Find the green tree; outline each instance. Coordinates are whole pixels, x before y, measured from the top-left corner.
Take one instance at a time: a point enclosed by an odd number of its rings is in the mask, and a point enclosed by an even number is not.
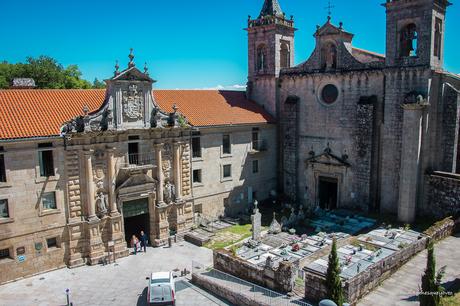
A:
[[[443,276],[445,272],[445,267],[442,267],[436,274],[436,263],[434,253],[434,245],[432,241],[430,241],[427,250],[428,254],[427,259],[427,264],[424,275],[422,276],[421,293],[419,296],[420,306],[437,306],[441,305],[441,293],[445,290],[441,285],[441,281]]]
[[[9,88],[14,78],[30,78],[34,79],[37,88],[66,89],[79,88],[83,89],[92,88],[99,88],[101,81],[94,85],[82,78],[82,74],[77,65],[71,65],[64,67],[53,58],[43,55],[36,58],[30,57],[27,58],[25,63],[20,63],[12,64],[5,61],[0,62],[0,88]]]
[[[337,253],[336,238],[333,239],[332,248],[329,257],[328,263],[328,267],[326,277],[326,285],[328,297],[330,299],[340,306],[343,305],[344,301],[343,293],[342,284],[340,276],[340,272],[341,272]]]
[[[102,89],[106,87],[105,83],[103,81],[99,81],[96,77],[94,81],[93,80],[93,84],[92,88],[97,89]]]

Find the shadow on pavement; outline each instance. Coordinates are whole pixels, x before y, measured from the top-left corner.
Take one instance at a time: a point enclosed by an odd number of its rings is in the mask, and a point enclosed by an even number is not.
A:
[[[145,287],[142,292],[141,295],[139,295],[136,305],[137,306],[147,306],[147,292],[148,288],[146,287]]]

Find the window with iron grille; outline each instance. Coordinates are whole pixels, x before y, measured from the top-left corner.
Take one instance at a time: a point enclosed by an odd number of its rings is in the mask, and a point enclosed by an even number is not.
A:
[[[193,137],[192,140],[192,157],[194,158],[198,158],[202,157],[201,150],[201,141],[200,137]]]
[[[0,154],[0,182],[6,182],[6,169],[4,159],[4,155],[2,154]]]
[[[41,177],[45,177],[54,176],[55,174],[54,168],[53,151],[51,150],[42,150],[44,151],[39,151],[39,155],[40,175]]]
[[[226,134],[228,135],[223,135],[223,154],[231,154],[231,148],[230,135]]]
[[[0,260],[5,259],[11,258],[10,255],[10,251],[7,247],[7,249],[0,249]]]
[[[0,218],[8,218],[10,217],[8,204],[8,200],[6,199],[0,199]]]
[[[55,192],[47,192],[49,193],[44,193],[42,197],[42,201],[43,209],[46,210],[52,210],[57,209],[56,199]]]
[[[224,178],[228,178],[231,177],[232,173],[231,175],[231,165],[224,165],[223,168],[223,176]]]
[[[58,247],[57,242],[57,238],[55,237],[51,238],[46,239],[47,243],[47,247],[48,249],[52,248],[56,248]]]

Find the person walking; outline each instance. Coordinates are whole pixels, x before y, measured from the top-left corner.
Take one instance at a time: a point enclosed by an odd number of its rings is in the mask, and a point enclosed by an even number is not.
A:
[[[140,236],[141,246],[141,250],[143,247],[144,251],[145,253],[146,251],[146,247],[148,242],[148,238],[146,234],[143,232],[145,231],[141,231]]]
[[[139,242],[138,238],[134,235],[132,235],[131,242],[131,246],[133,249],[134,255],[138,254],[137,253],[138,244]]]

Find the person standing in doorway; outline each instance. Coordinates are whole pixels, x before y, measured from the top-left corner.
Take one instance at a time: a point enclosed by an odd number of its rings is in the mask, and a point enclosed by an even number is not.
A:
[[[141,231],[140,233],[141,247],[142,248],[144,249],[144,252],[146,252],[146,248],[148,241],[147,235],[143,232],[145,231]]]
[[[138,254],[137,253],[137,250],[139,241],[135,235],[133,235],[131,239],[131,246],[133,249],[134,255]]]

